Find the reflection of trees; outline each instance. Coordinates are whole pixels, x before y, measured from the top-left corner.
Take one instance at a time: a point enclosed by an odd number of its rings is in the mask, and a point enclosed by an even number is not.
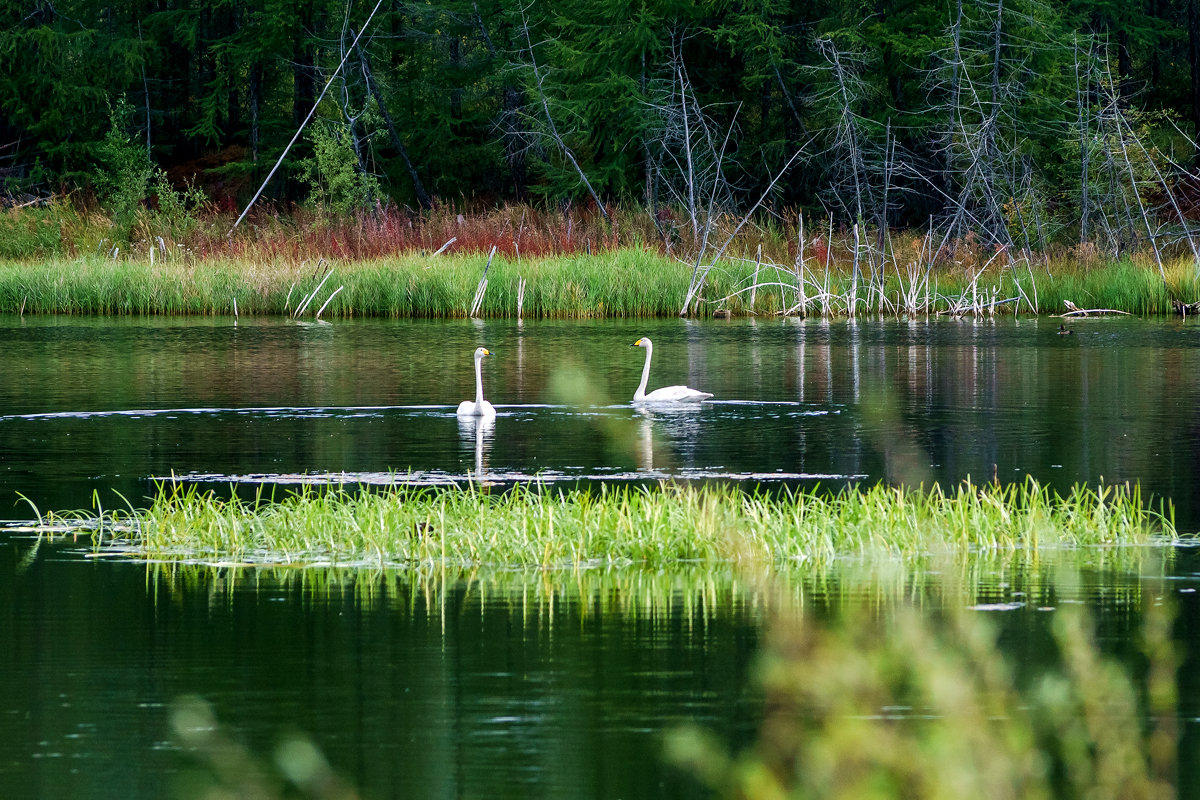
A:
[[[806,426],[803,435],[809,452],[821,451],[844,471],[886,477],[888,470],[877,454],[899,435],[912,437],[942,482],[956,482],[969,474],[978,479],[991,478],[994,466],[1000,480],[1014,480],[1028,474],[1061,487],[1079,481],[1139,481],[1188,504],[1196,437],[1190,403],[1180,399],[1200,393],[1200,350],[1136,345],[1128,324],[1097,320],[1074,337],[1058,339],[1049,323],[972,320],[966,321],[850,323],[794,322],[791,398],[808,403],[839,405],[856,418],[850,432],[840,427],[841,442],[823,436],[820,426]],[[865,404],[863,392],[873,392],[886,406]]]

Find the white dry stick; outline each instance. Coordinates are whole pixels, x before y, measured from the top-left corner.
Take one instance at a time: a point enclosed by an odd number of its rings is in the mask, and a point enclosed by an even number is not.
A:
[[[289,143],[284,149],[275,165],[268,174],[260,187],[226,235],[230,237],[255,203],[308,123],[312,118],[328,90],[342,69],[351,52],[356,48],[359,40],[382,4],[384,0],[378,0],[375,6],[354,39],[350,48],[346,50],[340,62]]]
[[[307,308],[328,279],[334,270],[330,269],[311,294],[307,296],[303,303],[299,305],[293,315],[293,318],[297,318],[304,313]]]
[[[526,50],[530,57],[530,64],[534,78],[533,86],[536,90],[544,112],[550,136],[557,145],[564,156],[569,160],[605,219],[609,219],[609,214],[601,199],[591,184],[582,168],[578,163],[574,154],[560,134],[554,121],[544,87],[544,77],[538,66],[531,39],[528,21],[525,14],[525,7],[519,7],[522,24],[522,30],[526,43]]]
[[[488,257],[483,274],[479,283],[477,289],[469,314],[470,317],[475,317],[481,308],[484,295],[488,282],[487,277],[487,273],[497,248],[493,245]]]
[[[806,271],[805,262],[804,221],[802,212],[799,216],[798,241],[798,253],[794,267],[797,283],[797,301],[801,316],[806,316],[807,294],[804,275]]]
[[[474,297],[471,309],[469,313],[469,317],[476,317],[481,308],[484,295],[489,281],[484,276],[478,284],[476,293]]]
[[[522,316],[523,303],[526,285],[526,281],[523,277],[519,277],[517,296],[517,317],[519,321]]]
[[[333,299],[344,287],[344,285],[340,285],[329,297],[316,313],[315,318],[319,320],[321,315],[325,309]]]
[[[754,310],[756,298],[756,292],[758,283],[759,273],[761,265],[761,244],[757,247],[755,270],[750,296],[748,309],[751,314],[754,314]]]
[[[456,241],[457,237],[452,237],[439,248],[433,255],[439,255],[445,251]]]

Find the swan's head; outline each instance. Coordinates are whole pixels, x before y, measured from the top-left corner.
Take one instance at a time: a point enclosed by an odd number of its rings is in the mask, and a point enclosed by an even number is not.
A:
[[[491,355],[490,351],[483,347],[478,347],[474,352],[474,359],[479,360],[485,356],[489,356]]]
[[[633,347],[651,347],[651,340],[647,337],[642,337],[629,346]]]

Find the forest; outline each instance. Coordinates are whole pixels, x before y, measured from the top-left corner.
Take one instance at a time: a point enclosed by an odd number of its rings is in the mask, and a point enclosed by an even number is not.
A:
[[[699,234],[713,210],[811,213],[820,219],[879,230],[936,227],[957,238],[971,232],[986,244],[1029,252],[1061,243],[1093,243],[1104,252],[1195,247],[1191,225],[1200,193],[1194,172],[1200,116],[1200,0],[861,0],[680,2],[676,0],[462,0],[330,2],[319,0],[149,0],[116,4],[91,0],[19,0],[0,9],[0,175],[6,205],[23,205],[65,195],[113,206],[150,206],[169,189],[210,208],[236,214],[263,186],[263,202],[280,209],[303,203],[338,214],[391,207],[418,212],[441,205],[469,211],[508,203],[591,208],[606,216],[612,204],[648,210],[653,220]]]

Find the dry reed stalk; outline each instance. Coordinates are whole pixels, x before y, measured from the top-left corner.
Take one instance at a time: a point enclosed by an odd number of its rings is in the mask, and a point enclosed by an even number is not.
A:
[[[341,285],[334,291],[320,308],[314,318],[318,320],[325,309],[338,293],[344,289],[344,285]]]
[[[762,259],[762,249],[760,244],[757,249],[756,255],[755,270],[750,295],[748,312],[754,314],[759,273]]]
[[[333,272],[331,268],[325,275],[317,286],[301,305],[299,305],[293,315],[293,318],[297,318],[302,315]]]
[[[494,244],[488,257],[483,274],[477,287],[477,289],[469,314],[470,317],[475,317],[481,308],[485,292],[488,284],[487,273],[497,248]]]

